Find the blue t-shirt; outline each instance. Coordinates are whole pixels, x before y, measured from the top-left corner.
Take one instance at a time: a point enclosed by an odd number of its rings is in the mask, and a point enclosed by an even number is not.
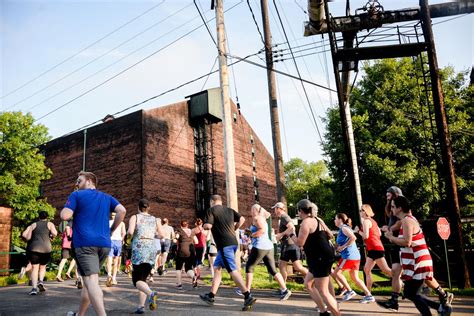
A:
[[[355,242],[353,242],[353,243],[341,252],[341,258],[343,259],[356,260],[360,260],[361,256],[359,251]],[[351,229],[349,226],[344,224],[339,230],[336,240],[337,244],[340,246],[344,245],[349,239],[349,237],[344,234],[342,228],[345,227],[349,229]]]
[[[116,206],[120,204],[116,199],[109,195],[100,191],[93,189],[86,189],[73,192],[69,197],[64,207],[71,209],[74,212],[73,215],[74,220],[73,225],[74,232],[73,237],[73,248],[84,247],[111,247],[111,240],[109,223],[110,213],[114,210]]]

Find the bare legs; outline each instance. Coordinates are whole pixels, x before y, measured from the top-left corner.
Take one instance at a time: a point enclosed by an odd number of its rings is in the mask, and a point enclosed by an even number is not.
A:
[[[384,257],[380,258],[374,260],[368,257],[366,259],[366,263],[364,267],[364,272],[366,276],[366,282],[368,290],[371,291],[372,286],[373,282],[372,274],[371,272],[375,265],[376,264],[382,271],[382,272],[391,277],[392,271],[389,267]]]
[[[81,294],[81,301],[80,308],[78,314],[80,316],[84,316],[90,303],[93,307],[97,316],[104,316],[106,315],[103,298],[103,293],[99,285],[99,279],[98,274],[93,274],[89,276],[82,276],[83,284],[83,288]]]
[[[315,278],[309,271],[305,278],[305,285],[310,295],[319,307],[321,311],[325,311],[324,302],[326,303],[328,309],[331,311],[332,315],[339,316],[341,315],[337,305],[337,301],[331,294],[329,290],[329,277]],[[320,296],[319,297],[323,299],[320,302],[317,296],[312,297],[319,291]]]

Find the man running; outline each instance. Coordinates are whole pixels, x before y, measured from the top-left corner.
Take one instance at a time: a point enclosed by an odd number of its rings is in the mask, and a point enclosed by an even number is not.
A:
[[[99,274],[100,268],[109,253],[111,246],[110,236],[119,226],[125,216],[126,210],[116,199],[111,196],[96,189],[97,183],[97,177],[91,172],[81,171],[78,176],[76,184],[77,190],[70,195],[61,213],[61,220],[68,220],[74,217],[73,247],[79,274],[82,276],[83,286],[81,294],[81,301],[77,315],[82,316],[86,314],[89,304],[92,304],[97,316],[102,316],[106,315],[103,298],[103,293],[99,285]],[[115,212],[116,216],[111,228],[109,226],[109,218],[111,212]]]
[[[125,225],[122,221],[118,228],[112,233],[111,238],[111,249],[108,255],[107,260],[107,271],[108,275],[106,283],[106,286],[109,287],[113,285],[117,285],[116,275],[118,270],[120,266],[120,260],[122,248],[123,241],[126,235],[126,230]],[[111,213],[111,218],[109,221],[109,225],[111,228],[115,220],[116,213]]]
[[[240,289],[244,296],[244,305],[242,310],[249,310],[256,301],[247,288],[240,273],[237,268],[235,254],[237,250],[238,244],[236,237],[236,231],[241,227],[246,219],[233,209],[222,206],[222,199],[220,195],[212,195],[210,199],[210,204],[211,208],[206,212],[203,228],[211,231],[215,239],[218,254],[214,264],[215,270],[210,292],[206,294],[201,294],[200,298],[210,305],[214,305],[216,295],[222,278],[222,269],[224,266],[236,284]]]

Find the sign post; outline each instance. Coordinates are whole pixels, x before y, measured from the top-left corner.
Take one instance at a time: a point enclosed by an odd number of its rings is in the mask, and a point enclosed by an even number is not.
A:
[[[437,222],[437,231],[439,235],[443,240],[445,253],[446,261],[446,265],[448,276],[448,283],[450,290],[451,288],[451,283],[449,266],[447,249],[446,242],[450,235],[450,227],[449,223],[446,218],[442,217],[440,217]]]

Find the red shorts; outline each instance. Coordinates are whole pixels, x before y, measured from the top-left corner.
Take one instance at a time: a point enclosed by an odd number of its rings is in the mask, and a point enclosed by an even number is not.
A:
[[[344,259],[341,258],[338,262],[338,265],[337,265],[340,270],[359,270],[360,262],[360,260],[356,260]]]

